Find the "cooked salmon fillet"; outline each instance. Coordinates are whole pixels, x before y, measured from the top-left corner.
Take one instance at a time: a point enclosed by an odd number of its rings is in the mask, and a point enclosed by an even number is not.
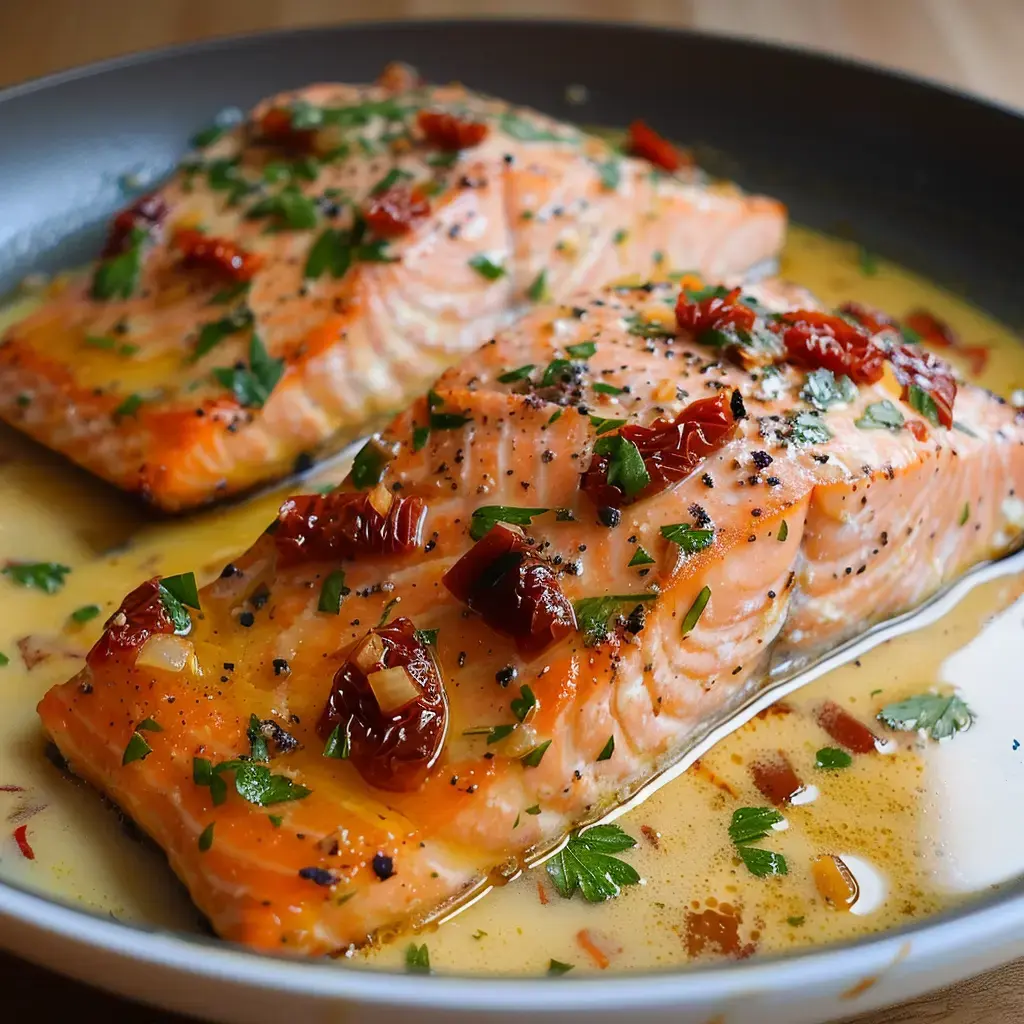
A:
[[[778,255],[786,217],[781,204],[708,181],[669,147],[649,154],[678,170],[671,174],[574,127],[455,86],[429,87],[391,71],[379,86],[324,84],[267,99],[248,119],[188,156],[168,184],[117,216],[96,269],[55,283],[43,308],[11,327],[0,345],[0,417],[102,477],[166,510],[184,510],[280,477],[406,405],[437,376],[529,306],[632,273],[698,269],[716,278],[741,273]]]
[[[911,608],[969,567],[1016,544],[1024,523],[1024,429],[1011,408],[985,391],[956,384],[945,364],[902,340],[898,327],[862,310],[826,317],[799,291],[769,284],[743,295],[687,282],[608,289],[534,311],[455,369],[359,454],[350,477],[330,496],[296,496],[245,555],[195,595],[189,579],[151,580],[125,600],[77,677],[50,690],[38,707],[45,727],[73,767],[124,809],[156,840],[220,936],[258,947],[307,954],[335,953],[423,922],[559,843],[569,831],[604,814],[684,750],[693,737],[764,684],[770,654],[821,651],[881,619]]]

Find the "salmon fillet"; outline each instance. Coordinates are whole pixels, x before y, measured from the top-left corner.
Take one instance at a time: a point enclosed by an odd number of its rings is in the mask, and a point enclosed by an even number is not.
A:
[[[56,282],[44,307],[10,328],[0,346],[0,417],[102,477],[167,511],[187,509],[285,475],[405,405],[437,376],[529,306],[632,273],[698,269],[716,278],[741,273],[779,254],[786,218],[781,204],[708,181],[687,163],[671,175],[565,123],[454,86],[424,87],[400,73],[375,86],[324,84],[267,99],[244,125],[227,131],[187,157],[169,183],[116,217],[100,262],[92,272]]]
[[[813,331],[814,305],[796,289],[765,285],[748,297],[683,281],[684,291],[669,283],[608,289],[536,310],[453,370],[359,454],[350,477],[332,495],[295,497],[246,554],[195,595],[177,579],[165,583],[187,613],[150,580],[125,601],[79,675],[49,692],[39,706],[42,722],[72,766],[131,815],[158,843],[220,936],[262,948],[306,954],[335,953],[429,919],[558,844],[571,829],[600,817],[674,759],[703,728],[763,686],[770,654],[826,650],[874,622],[913,607],[973,564],[1009,549],[1024,527],[1024,429],[1011,408],[981,389],[955,385],[942,363],[899,342],[898,327],[826,318]],[[809,364],[857,350],[848,377]]]

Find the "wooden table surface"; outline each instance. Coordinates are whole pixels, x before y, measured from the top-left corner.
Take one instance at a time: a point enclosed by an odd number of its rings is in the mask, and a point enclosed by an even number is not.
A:
[[[237,32],[332,23],[347,20],[501,14],[610,19],[692,27],[816,48],[882,64],[972,91],[1010,106],[1024,109],[1024,0],[632,0],[545,0],[527,3],[504,0],[237,0],[0,0],[0,85],[130,51]],[[97,1019],[175,1024],[183,1019],[133,1006],[0,954],[0,990],[3,994],[2,1020]],[[1014,1024],[1024,1021],[1024,961],[905,1005],[857,1018],[857,1024]]]

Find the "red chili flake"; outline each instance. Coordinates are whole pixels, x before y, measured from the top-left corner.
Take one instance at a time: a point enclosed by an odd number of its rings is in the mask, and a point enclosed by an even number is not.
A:
[[[418,126],[425,136],[428,143],[440,149],[448,151],[456,151],[478,146],[489,133],[489,127],[484,123],[467,120],[445,112],[421,110],[417,117]]]
[[[0,792],[6,792],[10,793],[17,792],[23,792],[25,788],[20,786],[14,785],[2,785],[0,788]]]
[[[326,706],[318,723],[318,734],[326,741],[337,726],[349,739],[349,760],[369,784],[390,791],[412,791],[419,787],[440,754],[448,724],[448,705],[440,671],[427,645],[417,636],[413,621],[403,617],[369,631],[335,675]],[[402,667],[419,691],[419,696],[401,707],[382,711],[368,678],[373,672]]]
[[[876,751],[876,738],[870,729],[834,702],[828,701],[818,709],[817,718],[819,725],[840,745],[855,753],[871,753]]]
[[[581,478],[581,489],[588,494],[597,506],[618,508],[658,493],[687,476],[709,454],[723,445],[734,436],[737,428],[729,393],[722,392],[715,396],[690,403],[672,420],[657,419],[648,427],[629,425],[622,428],[619,435],[637,446],[650,478],[650,484],[631,498],[620,487],[608,483],[609,456],[595,455]]]
[[[839,312],[852,319],[873,334],[877,334],[887,329],[898,331],[901,327],[896,320],[883,312],[854,302],[846,302],[839,307]]]
[[[599,969],[604,970],[610,965],[610,960],[608,956],[596,943],[587,929],[583,929],[578,932],[576,938],[579,945],[583,951],[587,953]]]
[[[263,262],[262,257],[248,252],[236,243],[228,239],[208,236],[194,229],[180,229],[174,233],[174,246],[181,251],[184,265],[211,270],[236,282],[250,281]]]
[[[20,825],[14,830],[13,835],[15,841],[21,853],[27,860],[35,860],[35,853],[27,838],[27,825]]]
[[[749,766],[756,788],[775,805],[781,805],[788,802],[804,789],[804,785],[786,756],[781,751],[769,758],[755,761]]]
[[[125,654],[134,655],[150,636],[156,634],[173,634],[174,626],[166,610],[160,594],[160,577],[154,577],[139,586],[124,598],[119,609],[108,619],[103,633],[87,655],[86,661],[90,668],[97,669],[108,662]]]
[[[428,216],[430,212],[429,200],[418,187],[409,188],[403,185],[397,185],[380,194],[372,197],[366,205],[364,216],[368,226],[376,235],[384,237],[394,237],[407,233],[415,222]]]
[[[275,545],[284,564],[358,557],[406,554],[420,547],[427,507],[420,497],[398,497],[385,490],[380,492],[334,492],[324,496],[306,495],[289,498],[281,507],[274,535]]]
[[[543,882],[539,881],[538,880],[537,885],[538,898],[541,905],[547,905],[549,902],[549,898]]]
[[[724,913],[719,910],[709,908],[699,913],[691,911],[686,914],[685,923],[685,943],[688,956],[693,959],[704,953],[710,953],[742,959],[754,954],[756,946],[752,943],[742,944],[739,935],[740,919],[738,915]]]
[[[168,206],[163,197],[153,192],[141,197],[131,206],[118,213],[114,219],[101,255],[103,260],[120,254],[127,249],[130,236],[135,229],[150,230],[160,225],[167,216]]]
[[[491,628],[514,639],[518,650],[526,656],[534,656],[578,629],[574,609],[562,591],[558,579],[550,567],[530,553],[521,529],[499,522],[443,576],[443,583],[454,596],[480,615]]]
[[[294,129],[292,112],[285,108],[271,108],[262,115],[257,124],[258,135],[267,142],[283,146],[297,152],[310,152],[314,147],[315,129]]]
[[[643,825],[639,828],[641,833],[654,849],[660,849],[660,841],[661,837],[660,833],[651,826],[647,825]]]
[[[906,426],[916,440],[922,443],[927,442],[931,435],[926,425],[922,420],[916,419],[906,421]]]
[[[631,154],[646,160],[658,167],[670,172],[674,172],[684,165],[692,162],[687,155],[683,154],[673,145],[641,120],[636,120],[629,126],[626,143],[626,150]]]

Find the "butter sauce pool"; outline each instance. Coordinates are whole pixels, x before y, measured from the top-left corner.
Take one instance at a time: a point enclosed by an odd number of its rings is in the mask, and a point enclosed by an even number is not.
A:
[[[427,944],[434,969],[463,972],[544,973],[553,959],[576,970],[635,970],[676,965],[692,959],[778,951],[865,935],[944,908],[1024,871],[1024,846],[1001,810],[1024,798],[1024,728],[1011,717],[1016,703],[1005,668],[1024,657],[1024,577],[1008,577],[979,586],[940,622],[888,642],[786,699],[788,711],[763,713],[717,746],[702,761],[617,821],[638,843],[624,855],[644,880],[601,906],[560,899],[541,866],[411,941]],[[62,775],[46,760],[34,704],[50,685],[71,675],[113,608],[142,577],[196,569],[205,580],[247,546],[273,516],[284,493],[340,480],[347,468],[343,460],[322,467],[303,484],[184,520],[152,522],[130,501],[10,431],[0,432],[0,560],[41,560],[71,566],[65,586],[52,596],[0,580],[0,650],[11,662],[0,671],[0,877],[123,919],[196,932],[203,926],[158,852],[137,840],[88,786]],[[899,316],[922,307],[950,324],[965,346],[985,346],[984,368],[953,348],[942,352],[974,381],[1006,396],[1024,384],[1024,351],[1011,333],[950,294],[853,246],[796,228],[791,231],[781,275],[806,285],[829,305],[853,299]],[[751,766],[784,751],[804,787],[762,845],[786,856],[788,875],[758,879],[738,858],[727,829],[735,808],[769,804],[755,786]],[[979,717],[970,730],[938,745],[909,734],[890,734],[873,718],[880,707],[938,685],[958,686]],[[818,750],[837,745],[818,724],[813,713],[827,696],[888,740],[885,753],[855,754],[849,768],[815,768]],[[849,910],[828,906],[814,880],[814,859],[837,854],[855,878],[859,895]],[[410,939],[356,956],[382,966],[402,965]],[[98,604],[101,614],[79,625],[71,613]],[[27,299],[0,317],[1,324],[26,312]]]

